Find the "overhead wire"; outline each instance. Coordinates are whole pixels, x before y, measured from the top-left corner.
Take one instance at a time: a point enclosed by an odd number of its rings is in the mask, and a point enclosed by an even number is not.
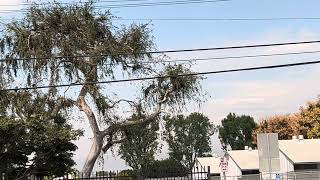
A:
[[[225,70],[213,71],[199,72],[182,74],[172,75],[159,76],[147,77],[138,78],[124,79],[116,80],[102,81],[98,81],[82,83],[63,84],[57,85],[38,86],[30,87],[25,87],[13,88],[1,89],[0,92],[7,91],[29,90],[37,89],[56,88],[64,87],[79,86],[83,85],[102,84],[119,83],[124,82],[141,81],[146,80],[150,80],[164,78],[175,78],[179,77],[196,76],[203,75],[216,74],[227,73],[245,71],[251,71],[265,69],[271,69],[288,67],[301,66],[316,64],[320,64],[320,60],[316,60],[318,61],[311,61],[292,63],[274,65],[264,66],[260,66],[245,68],[241,68]]]
[[[182,49],[167,50],[153,51],[149,51],[137,53],[119,53],[109,54],[89,55],[69,56],[62,56],[44,57],[24,58],[4,58],[0,59],[0,63],[2,61],[12,60],[19,61],[33,60],[50,59],[54,59],[73,58],[77,58],[94,57],[113,56],[130,55],[134,55],[141,54],[139,55],[148,54],[157,54],[176,53],[189,52],[210,51],[226,50],[235,49],[258,48],[265,47],[283,46],[294,45],[309,44],[320,43],[320,40],[312,40],[308,41],[302,41],[288,42],[276,43],[256,44],[246,45],[232,46],[216,47],[202,48]]]
[[[160,6],[178,5],[193,4],[212,3],[222,2],[233,1],[231,0],[178,0],[174,1],[166,1],[154,2],[136,3],[118,4],[113,4],[95,5],[94,8],[97,9],[107,9],[120,8],[139,7]],[[7,10],[1,10],[0,13],[4,13],[23,12],[27,12],[27,10],[25,9],[16,10],[14,9],[11,9]],[[37,4],[40,5],[42,4]]]
[[[112,20],[117,21],[155,21],[166,22],[164,21],[172,22],[183,21],[181,22],[188,21],[206,21],[217,22],[221,21],[226,22],[230,21],[231,22],[237,21],[238,22],[245,21],[243,22],[250,21],[294,21],[303,20],[312,21],[316,21],[320,20],[320,17],[273,17],[267,18],[269,17],[263,18],[124,18],[118,17],[120,18],[112,18]],[[5,18],[0,18],[0,20],[11,20],[13,19]],[[21,19],[14,19],[17,20],[23,20]]]
[[[172,63],[179,62],[183,63],[188,62],[209,61],[216,60],[237,59],[249,58],[264,57],[282,56],[291,55],[311,54],[313,54],[320,53],[320,50],[316,50],[318,51],[306,51],[294,52],[280,53],[262,54],[247,55],[237,56],[226,56],[216,57],[198,58],[180,59],[167,60],[151,61],[142,61],[138,63],[144,64],[148,64],[165,63]],[[13,69],[17,70],[20,69],[24,69],[22,68],[17,67],[15,68],[5,68],[8,69]],[[65,67],[64,65],[61,65],[57,67],[60,68]],[[103,65],[112,65],[109,63],[107,63]],[[128,63],[126,64],[130,65],[133,63]]]
[[[268,18],[118,18],[113,20],[126,21],[275,21],[294,20],[320,20],[320,17],[272,17]]]

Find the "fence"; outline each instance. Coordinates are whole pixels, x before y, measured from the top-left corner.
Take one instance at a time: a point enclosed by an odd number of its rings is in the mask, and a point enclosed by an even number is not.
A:
[[[29,176],[24,178],[20,178],[19,180],[270,180],[270,176],[272,180],[278,179],[276,180],[320,180],[320,171],[305,171],[291,172],[279,174],[253,174],[238,176],[230,176],[222,177],[218,174],[212,174],[210,171],[210,167],[194,167],[192,171],[187,171],[178,172],[180,171],[156,173],[152,172],[145,173],[137,172],[129,170],[123,171],[103,171],[97,172],[93,174],[89,177],[85,177],[81,172],[74,172],[69,174],[62,177],[38,177],[34,175]],[[4,173],[0,173],[0,180],[14,180],[18,178],[15,178],[6,176]]]
[[[254,174],[238,176],[231,176],[221,177],[221,180],[320,180],[320,171],[297,171],[295,172],[279,173],[275,173],[267,174],[269,173],[259,174]]]
[[[179,170],[175,169],[171,171],[155,171],[139,172],[130,170],[120,171],[101,171],[92,173],[90,177],[84,177],[83,173],[77,171],[61,177],[50,177],[31,175],[27,177],[22,178],[12,177],[9,176],[4,173],[0,173],[0,180],[17,180],[15,179],[24,180],[207,180],[210,175],[210,167],[194,167],[192,171],[184,169]]]

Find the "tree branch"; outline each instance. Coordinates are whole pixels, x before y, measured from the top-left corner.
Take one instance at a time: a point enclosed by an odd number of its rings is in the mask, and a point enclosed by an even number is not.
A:
[[[133,101],[124,99],[120,99],[120,100],[113,102],[112,105],[109,106],[109,108],[113,108],[118,104],[122,102],[126,102],[130,105],[133,106],[137,106],[137,103]]]
[[[118,144],[123,142],[126,138],[124,138],[117,140],[112,141],[112,135],[111,135],[106,145],[103,146],[102,150],[105,154],[109,148],[110,149],[114,144]]]
[[[102,132],[102,136],[107,136],[105,135],[111,134],[116,131],[120,129],[126,128],[126,127],[135,125],[139,125],[151,122],[161,113],[161,109],[163,104],[167,102],[170,95],[173,91],[174,90],[167,90],[164,96],[158,102],[154,112],[146,117],[135,121],[126,121],[118,123],[113,124],[103,131]]]
[[[86,86],[83,86],[79,94],[78,98],[77,103],[76,103],[79,109],[85,113],[87,117],[91,128],[94,134],[94,136],[100,135],[100,133],[99,126],[98,126],[96,118],[91,108],[86,102],[85,97],[87,93]]]

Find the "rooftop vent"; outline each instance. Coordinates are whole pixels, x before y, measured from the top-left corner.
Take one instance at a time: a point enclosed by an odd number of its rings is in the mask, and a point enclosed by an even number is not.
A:
[[[300,135],[298,136],[299,140],[303,140],[304,138],[304,136],[302,135]]]
[[[293,135],[295,136],[292,136],[292,140],[297,140],[297,136]]]

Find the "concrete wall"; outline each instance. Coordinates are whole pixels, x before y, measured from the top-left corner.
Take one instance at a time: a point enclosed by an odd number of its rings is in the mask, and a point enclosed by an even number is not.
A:
[[[226,180],[234,180],[235,178],[235,176],[240,176],[242,175],[241,170],[231,157],[230,156],[228,163],[228,171],[226,173],[226,178],[227,176]]]
[[[294,171],[294,166],[290,159],[288,159],[288,157],[284,155],[282,151],[279,152],[280,166],[280,173],[283,173],[290,172]]]

